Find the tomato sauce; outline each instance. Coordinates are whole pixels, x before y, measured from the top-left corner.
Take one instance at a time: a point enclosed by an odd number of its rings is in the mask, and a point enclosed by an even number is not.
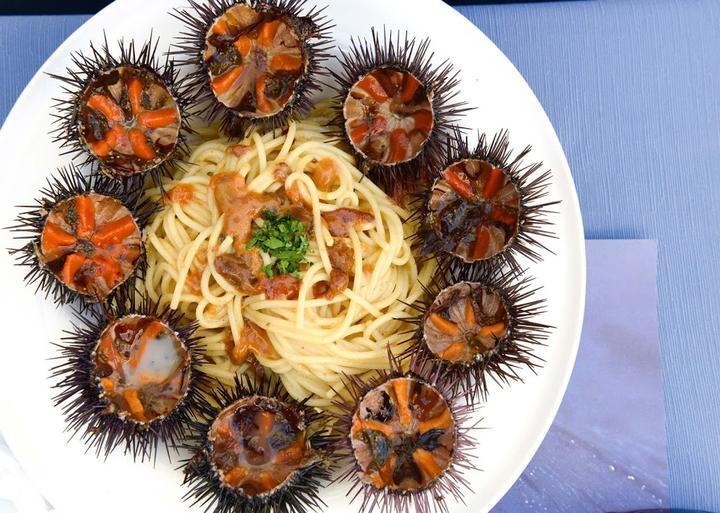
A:
[[[259,217],[263,211],[277,209],[281,202],[276,196],[247,190],[245,181],[241,174],[236,172],[223,172],[213,176],[210,183],[211,188],[214,192],[215,201],[220,211],[224,216],[225,233],[234,238],[234,247],[237,254],[244,253],[246,244],[251,238],[253,221]]]
[[[335,237],[345,237],[349,236],[349,228],[352,227],[357,230],[374,221],[374,216],[370,213],[361,210],[350,208],[342,207],[335,210],[323,213],[321,218],[327,223],[330,233]]]
[[[226,350],[232,362],[236,365],[241,365],[245,363],[250,355],[261,356],[267,359],[278,359],[279,357],[268,337],[267,332],[251,321],[245,319],[243,328],[238,342],[229,339],[226,345]]]

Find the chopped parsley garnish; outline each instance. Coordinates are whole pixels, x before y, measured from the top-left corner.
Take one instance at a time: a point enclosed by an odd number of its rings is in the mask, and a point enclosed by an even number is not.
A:
[[[263,273],[271,279],[276,274],[281,275],[298,273],[300,264],[305,262],[305,256],[309,246],[309,238],[304,224],[294,217],[288,214],[280,216],[270,211],[264,211],[263,216],[264,222],[262,227],[255,228],[252,239],[246,244],[247,250],[256,247],[276,258],[275,262],[263,268]]]

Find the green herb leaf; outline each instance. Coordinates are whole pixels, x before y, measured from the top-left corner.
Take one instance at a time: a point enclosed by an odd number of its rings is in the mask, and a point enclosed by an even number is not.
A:
[[[265,252],[276,259],[275,263],[263,267],[264,274],[270,278],[276,274],[293,274],[298,272],[300,264],[305,263],[305,256],[309,247],[309,238],[305,227],[302,222],[290,215],[280,216],[270,211],[264,211],[263,216],[264,222],[262,227],[255,228],[252,239],[247,243],[246,248],[250,249],[256,247]]]
[[[272,250],[273,249],[279,249],[284,247],[284,243],[278,239],[276,238],[268,238],[264,243],[265,247],[266,247]]]

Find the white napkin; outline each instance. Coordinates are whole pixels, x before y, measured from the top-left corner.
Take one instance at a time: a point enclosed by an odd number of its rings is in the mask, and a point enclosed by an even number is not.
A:
[[[52,510],[51,506],[43,497],[18,464],[4,440],[0,434],[0,513],[46,513]]]

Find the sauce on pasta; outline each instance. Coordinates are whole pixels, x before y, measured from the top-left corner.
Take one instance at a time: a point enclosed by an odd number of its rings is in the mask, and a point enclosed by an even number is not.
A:
[[[182,197],[165,206],[148,228],[148,269],[144,286],[150,298],[180,311],[199,324],[198,334],[211,361],[201,369],[228,385],[255,360],[280,377],[289,393],[313,406],[327,409],[343,386],[342,377],[388,367],[387,347],[398,351],[409,327],[399,320],[410,316],[407,306],[423,295],[422,283],[427,283],[433,270],[432,263],[417,264],[408,237],[415,230],[408,213],[360,173],[353,158],[327,130],[327,116],[292,123],[284,133],[256,133],[237,143],[213,134],[196,148],[189,160],[192,165],[179,170],[165,188],[169,190],[188,183],[194,188],[191,202]],[[264,223],[263,212],[268,210],[295,218],[305,224],[309,245],[297,272],[269,277],[263,272],[278,258],[256,248],[247,249],[248,242]],[[148,191],[151,199],[160,198],[159,188]]]

